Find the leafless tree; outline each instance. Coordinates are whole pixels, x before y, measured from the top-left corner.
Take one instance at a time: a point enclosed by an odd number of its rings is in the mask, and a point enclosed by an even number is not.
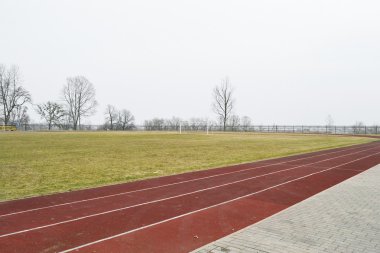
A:
[[[11,122],[15,123],[18,127],[24,127],[24,130],[27,130],[27,127],[30,121],[30,118],[28,114],[28,108],[25,106],[16,106],[16,108],[12,111],[11,116]]]
[[[234,131],[238,129],[240,125],[240,118],[239,116],[234,114],[235,115],[231,115],[231,117],[230,117],[228,122],[230,127],[231,127],[231,130]]]
[[[145,120],[144,122],[144,126],[145,130],[163,130],[165,125],[164,126],[165,121],[164,119],[158,118],[154,118],[151,120]]]
[[[118,115],[118,124],[121,130],[126,130],[134,128],[134,119],[135,119],[131,112],[125,109],[124,109],[120,111]]]
[[[49,102],[37,105],[37,111],[40,116],[46,121],[48,125],[48,129],[51,130],[52,126],[61,126],[61,124],[66,114],[66,112],[64,109],[63,105],[59,104],[55,102],[47,101]]]
[[[206,129],[207,125],[207,119],[192,117],[194,118],[190,118],[189,123],[189,129],[193,131],[200,131],[200,130],[204,131],[208,130]]]
[[[228,120],[231,115],[232,110],[234,107],[234,101],[232,96],[233,92],[233,90],[231,86],[231,84],[228,77],[226,77],[226,78],[222,80],[220,85],[215,87],[213,91],[214,102],[213,105],[213,109],[220,119],[222,124],[223,124],[223,130],[226,131],[226,125]]]
[[[164,128],[168,130],[179,130],[181,123],[182,120],[180,118],[176,117],[173,116],[171,119],[165,119],[164,122]]]
[[[241,125],[244,131],[248,131],[252,123],[251,119],[249,119],[251,118],[247,116],[243,116],[241,119]]]
[[[106,116],[106,125],[109,125],[110,129],[110,130],[114,130],[114,126],[118,118],[118,113],[115,107],[109,104],[108,104],[106,108],[105,114]]]
[[[330,131],[328,132],[333,132],[334,122],[334,121],[331,115],[328,115],[326,118],[326,130]]]
[[[354,134],[359,134],[361,133],[363,128],[365,127],[364,123],[360,121],[356,121],[353,127],[353,130]]]
[[[67,78],[67,83],[64,87],[62,92],[64,100],[67,104],[68,113],[70,118],[73,125],[73,129],[77,130],[81,123],[81,118],[93,115],[95,113],[95,109],[97,105],[97,101],[95,99],[95,89],[92,83],[83,76],[75,76],[77,77]]]
[[[73,125],[72,120],[68,112],[66,110],[66,112],[63,118],[62,117],[62,122],[60,126],[60,128],[65,130],[69,130],[72,126]]]
[[[31,97],[29,92],[23,88],[20,84],[21,82],[18,67],[14,66],[7,70],[5,66],[0,65],[0,100],[1,112],[4,124],[9,124],[11,119],[12,114],[16,110],[21,110],[27,102],[31,102]]]

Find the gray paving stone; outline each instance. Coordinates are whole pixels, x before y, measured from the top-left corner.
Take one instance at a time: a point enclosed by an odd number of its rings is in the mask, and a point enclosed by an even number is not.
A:
[[[333,187],[326,190],[258,223],[252,225],[194,251],[192,253],[227,253],[250,252],[258,253],[295,252],[317,253],[322,252],[375,252],[380,253],[380,164]]]

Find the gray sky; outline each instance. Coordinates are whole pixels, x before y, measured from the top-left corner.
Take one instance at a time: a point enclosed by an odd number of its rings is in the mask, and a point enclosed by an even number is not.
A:
[[[0,63],[7,65],[17,64],[22,72],[23,84],[32,94],[33,102],[40,103],[49,100],[59,100],[62,87],[69,76],[84,75],[95,85],[99,105],[97,114],[84,122],[99,123],[103,122],[105,106],[109,103],[119,108],[128,108],[136,117],[137,123],[149,118],[178,116],[182,118],[199,117],[216,118],[211,109],[213,87],[225,76],[229,76],[235,89],[236,114],[250,116],[255,124],[325,124],[327,115],[331,114],[336,124],[351,124],[360,120],[367,124],[380,123],[380,1],[299,0],[232,1],[212,0],[110,1],[78,0],[66,1],[0,0]],[[39,121],[38,116],[33,112],[34,121]]]

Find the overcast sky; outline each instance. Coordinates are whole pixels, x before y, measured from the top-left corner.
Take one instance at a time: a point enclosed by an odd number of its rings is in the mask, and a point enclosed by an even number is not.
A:
[[[380,123],[380,1],[322,0],[276,0],[254,1],[190,0],[114,1],[74,0],[70,1],[0,0],[0,63],[9,66],[15,63],[20,68],[24,85],[32,94],[33,104],[61,99],[61,91],[67,77],[83,74],[94,84],[99,104],[96,115],[83,122],[102,123],[106,104],[112,104],[119,108],[127,108],[134,114],[138,123],[153,117],[205,117],[216,119],[212,109],[212,88],[228,75],[233,85],[237,114],[250,116],[255,124],[325,124],[327,116],[331,114],[336,124],[352,124],[356,121],[362,121],[367,124]],[[34,121],[40,121],[37,115],[32,113]]]

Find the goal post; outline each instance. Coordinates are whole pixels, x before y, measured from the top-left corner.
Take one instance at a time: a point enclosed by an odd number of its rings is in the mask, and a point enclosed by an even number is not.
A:
[[[211,125],[208,119],[205,121],[204,121],[195,125],[188,124],[190,123],[186,121],[179,121],[179,123],[175,129],[174,129],[177,133],[182,134],[186,131],[198,133],[202,133],[203,132],[207,134],[205,135],[209,135],[211,130]]]

